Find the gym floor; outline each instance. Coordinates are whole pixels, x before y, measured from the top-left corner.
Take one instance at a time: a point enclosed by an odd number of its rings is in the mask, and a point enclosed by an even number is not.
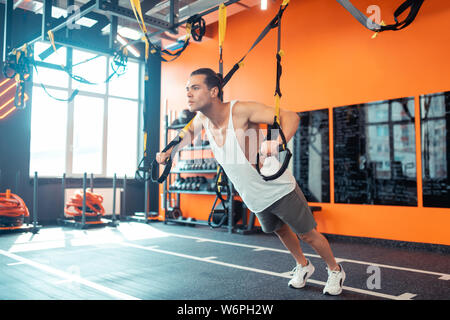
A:
[[[446,253],[390,247],[338,240],[330,242],[335,255],[347,274],[342,294],[338,296],[323,296],[322,290],[327,278],[325,264],[308,245],[301,243],[305,254],[316,267],[316,271],[303,289],[288,288],[289,272],[296,264],[275,235],[259,233],[250,235],[230,234],[223,230],[213,230],[207,227],[190,227],[158,222],[147,224],[135,222],[122,222],[116,228],[108,227],[81,230],[64,227],[42,227],[37,234],[27,233],[0,234],[0,299],[5,300],[188,300],[411,300],[446,300],[450,298],[450,255]]]

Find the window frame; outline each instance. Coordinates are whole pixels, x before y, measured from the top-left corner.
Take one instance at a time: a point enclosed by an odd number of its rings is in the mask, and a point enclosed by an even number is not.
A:
[[[95,177],[110,178],[114,176],[107,176],[107,162],[108,152],[107,148],[108,134],[108,102],[109,98],[117,98],[137,103],[137,107],[138,113],[136,121],[136,144],[137,152],[135,162],[137,168],[142,151],[139,147],[142,141],[142,137],[143,122],[140,116],[143,110],[144,99],[143,95],[144,91],[143,84],[143,65],[142,61],[128,57],[128,62],[138,63],[138,93],[137,98],[131,98],[114,94],[110,94],[109,81],[106,85],[105,93],[98,93],[79,89],[79,95],[104,99],[103,109],[102,152],[102,164],[101,173],[96,173]],[[74,124],[74,100],[67,101],[67,116],[64,172],[67,178],[82,178],[84,174],[80,173],[73,173],[73,154]],[[51,89],[61,90],[61,92],[67,92],[67,97],[71,96],[75,89],[75,81],[70,76],[67,88],[51,85],[44,84],[46,89]],[[61,66],[43,61],[34,61],[37,67],[49,68],[53,69],[60,70]],[[66,47],[66,65],[71,71],[73,51],[72,47]],[[106,56],[106,67],[105,80],[109,76],[112,57]],[[40,175],[45,178],[54,178],[58,176],[57,175]],[[118,172],[116,178],[123,178],[126,174]],[[34,82],[34,76],[32,85],[39,87],[41,86],[40,82]],[[76,50],[90,52],[87,50],[76,48]],[[30,178],[35,174],[30,170]],[[32,159],[30,157],[30,168]],[[35,74],[33,69],[33,75]],[[85,173],[90,174],[90,172]]]

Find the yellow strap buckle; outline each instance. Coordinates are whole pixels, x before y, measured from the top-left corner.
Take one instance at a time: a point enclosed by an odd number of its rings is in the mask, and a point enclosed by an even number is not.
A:
[[[379,33],[379,31],[375,32],[372,36],[371,39],[375,39]],[[385,21],[381,21],[380,25],[382,26],[386,26],[387,25],[383,22]]]

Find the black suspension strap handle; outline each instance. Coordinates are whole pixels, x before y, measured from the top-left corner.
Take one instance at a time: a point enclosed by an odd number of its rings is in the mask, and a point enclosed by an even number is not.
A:
[[[278,146],[278,153],[282,152],[286,153],[282,164],[276,172],[270,175],[266,175],[260,171],[260,156],[259,152],[257,153],[256,166],[257,171],[262,177],[266,181],[274,180],[280,177],[287,169],[292,155],[291,151],[287,147],[287,142],[280,123],[280,102],[282,95],[280,85],[280,81],[282,73],[282,69],[281,60],[284,53],[281,49],[281,17],[285,8],[284,8],[278,12],[278,18],[276,17],[273,21],[275,26],[278,27],[277,49],[276,58],[277,63],[276,74],[275,103],[275,114],[273,124],[268,126],[268,132],[265,140],[277,140],[280,135],[283,142]],[[270,160],[279,160],[277,159],[267,159]],[[277,165],[277,161],[273,161]],[[288,2],[287,0],[286,7]]]
[[[279,169],[274,173],[270,175],[265,175],[261,172],[260,165],[260,155],[258,151],[256,158],[256,169],[257,171],[265,181],[275,180],[281,176],[285,172],[288,167],[292,155],[291,151],[287,147],[287,142],[284,134],[278,122],[274,119],[274,125],[268,126],[268,133],[265,140],[276,140],[278,137],[278,135],[281,136],[282,142],[278,148],[278,155],[281,152],[286,152],[282,163]],[[278,163],[278,159],[276,159],[276,163]],[[273,136],[272,133],[276,133]]]
[[[169,174],[171,170],[172,164],[173,162],[172,155],[176,153],[176,146],[181,143],[186,134],[193,123],[195,115],[177,135],[161,152],[166,152],[173,147],[171,154],[165,161],[164,166],[163,173],[159,177],[159,163],[154,159],[151,165],[151,178],[153,182],[161,183],[165,181]]]
[[[228,179],[222,167],[218,165],[216,178],[214,183],[215,185],[214,190],[216,194],[216,197],[209,215],[208,218],[208,225],[212,228],[217,228],[222,226],[228,219],[228,215],[233,213],[229,209],[227,202],[231,199],[232,195],[231,190],[228,184]],[[214,222],[214,215],[219,199],[221,203],[223,208],[223,215],[219,221]],[[226,200],[222,195],[223,191],[226,195]]]

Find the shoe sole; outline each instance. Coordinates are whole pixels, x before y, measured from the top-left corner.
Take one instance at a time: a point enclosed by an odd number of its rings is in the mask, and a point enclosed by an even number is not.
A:
[[[311,277],[315,270],[315,268],[316,267],[312,266],[312,271],[309,273],[307,273],[305,279],[301,285],[297,287],[292,285],[293,284],[288,284],[289,287],[295,289],[299,289],[303,288],[306,284],[307,280]]]

